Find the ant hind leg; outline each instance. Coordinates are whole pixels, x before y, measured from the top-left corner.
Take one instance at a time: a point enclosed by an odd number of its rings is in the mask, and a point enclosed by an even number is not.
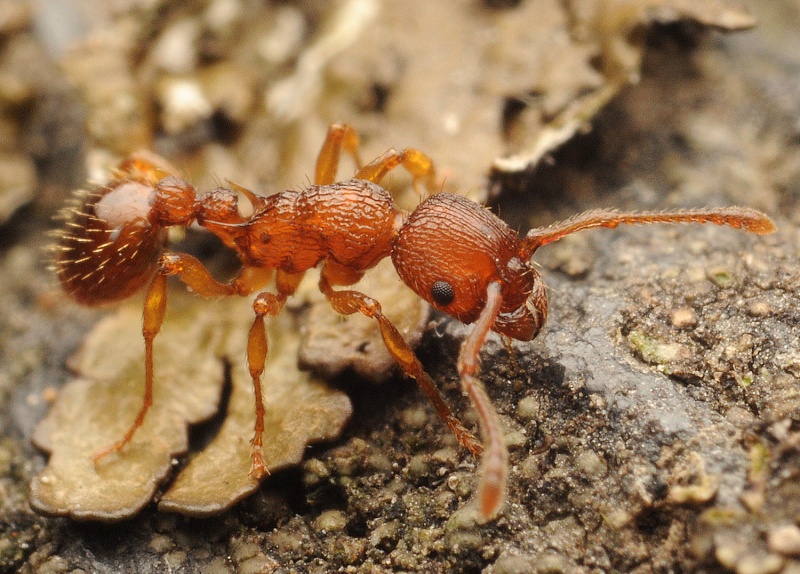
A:
[[[236,277],[229,283],[218,282],[198,259],[188,254],[167,251],[161,257],[158,270],[149,287],[144,302],[142,331],[145,344],[145,388],[141,407],[133,422],[121,439],[109,447],[94,455],[95,465],[112,452],[119,452],[132,440],[134,435],[144,422],[145,417],[153,402],[154,367],[153,350],[154,341],[163,323],[166,311],[167,299],[167,276],[177,275],[182,282],[192,289],[195,293],[205,297],[213,297],[237,295],[247,295],[267,281],[270,271],[257,268],[244,267]]]
[[[167,299],[166,286],[167,273],[160,269],[148,289],[145,300],[143,314],[143,336],[145,344],[145,390],[142,404],[134,421],[121,439],[109,447],[94,455],[94,461],[97,465],[102,459],[113,452],[119,452],[131,441],[137,429],[142,426],[146,414],[153,402],[152,392],[153,388],[153,346],[154,340],[160,329],[165,315]]]

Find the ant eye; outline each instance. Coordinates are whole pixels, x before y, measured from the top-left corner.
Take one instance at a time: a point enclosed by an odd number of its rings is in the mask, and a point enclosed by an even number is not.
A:
[[[438,280],[432,285],[431,292],[432,299],[435,303],[441,306],[447,306],[455,299],[455,293],[452,285],[446,281],[442,280]]]

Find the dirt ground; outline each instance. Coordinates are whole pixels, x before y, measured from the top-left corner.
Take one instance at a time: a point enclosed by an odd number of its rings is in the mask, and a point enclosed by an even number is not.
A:
[[[800,1],[751,0],[746,6],[721,0],[324,1],[260,2],[253,0],[77,0],[54,9],[0,0],[0,274],[0,572],[204,572],[487,572],[729,572],[759,574],[800,572],[800,321],[797,309],[800,177]],[[287,396],[280,409],[309,405],[308,414],[289,413],[278,424],[287,446],[262,485],[213,486],[215,478],[237,475],[242,465],[221,455],[251,438],[230,432],[232,421],[248,420],[251,402],[238,403],[243,333],[252,320],[248,300],[205,302],[175,283],[157,367],[172,386],[153,418],[173,443],[152,468],[123,467],[120,480],[97,471],[86,455],[117,435],[111,423],[130,414],[141,390],[139,297],[117,309],[82,309],[63,295],[47,265],[52,217],[87,177],[98,181],[119,158],[140,148],[154,149],[175,163],[203,191],[231,180],[252,189],[275,191],[307,184],[328,123],[347,122],[357,129],[366,161],[392,146],[419,148],[435,159],[444,188],[485,203],[520,232],[596,207],[643,210],[739,204],[763,210],[776,220],[778,233],[762,237],[716,226],[625,227],[575,234],[535,254],[551,300],[548,324],[536,340],[508,345],[492,337],[483,348],[481,378],[502,419],[511,463],[508,501],[498,520],[481,525],[472,508],[477,462],[457,444],[417,386],[390,370],[370,329],[335,319],[310,288],[276,322],[276,377],[314,393]],[[455,377],[455,359],[468,327],[437,313],[424,317],[416,299],[394,293],[398,283],[390,266],[363,285],[394,312],[448,402],[470,427],[477,423]],[[178,242],[222,274],[232,265],[228,253],[196,229]],[[386,184],[412,209],[418,200],[400,172]]]

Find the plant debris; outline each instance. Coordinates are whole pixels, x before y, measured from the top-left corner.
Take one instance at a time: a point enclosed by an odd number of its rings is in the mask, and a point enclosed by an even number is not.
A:
[[[144,375],[143,342],[141,336],[141,301],[133,300],[96,325],[71,363],[80,377],[64,386],[50,415],[38,426],[33,440],[51,455],[47,466],[32,483],[31,505],[44,513],[83,519],[112,521],[131,517],[151,500],[175,463],[173,458],[188,451],[187,425],[205,421],[217,413],[223,382],[228,375],[233,385],[222,425],[212,441],[193,456],[160,498],[159,509],[197,516],[219,513],[258,489],[258,482],[250,476],[250,446],[254,417],[252,382],[245,361],[247,334],[253,318],[250,298],[205,301],[174,288],[169,298],[167,318],[155,343],[155,380],[154,403],[133,440],[119,453],[113,454],[95,464],[92,456],[121,438],[141,404]],[[376,322],[361,316],[338,317],[316,287],[315,273],[310,273],[292,300],[292,308],[267,321],[270,347],[263,382],[266,409],[264,447],[265,464],[271,472],[300,462],[308,443],[337,438],[352,411],[348,397],[297,366],[302,339],[305,361],[331,373],[353,364],[353,348],[371,349],[357,360],[360,370],[385,378],[391,371]],[[411,340],[419,340],[428,307],[398,280],[380,286],[368,274],[360,285],[386,301],[385,312]],[[309,317],[320,317],[324,313],[334,316],[323,329],[309,332],[303,326]]]

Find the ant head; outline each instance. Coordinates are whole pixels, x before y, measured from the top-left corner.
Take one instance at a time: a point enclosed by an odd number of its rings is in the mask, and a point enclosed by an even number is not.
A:
[[[543,323],[546,312],[546,303],[540,278],[529,262],[520,256],[521,245],[517,234],[502,221],[482,206],[458,195],[439,193],[430,197],[412,212],[399,232],[392,253],[393,262],[402,280],[431,305],[465,323],[472,323],[477,319],[486,302],[488,286],[492,283],[500,283],[502,303],[492,330],[516,339],[528,340],[534,337]]]

